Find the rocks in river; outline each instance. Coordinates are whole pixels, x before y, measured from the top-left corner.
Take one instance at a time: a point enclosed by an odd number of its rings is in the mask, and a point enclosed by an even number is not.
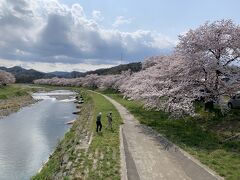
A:
[[[71,180],[76,179],[87,179],[89,172],[89,168],[85,168],[85,158],[88,158],[87,154],[88,150],[91,133],[91,125],[93,114],[93,110],[92,101],[86,101],[84,102],[83,98],[76,98],[75,105],[77,108],[73,114],[81,114],[77,118],[72,129],[70,130],[72,135],[62,141],[61,146],[62,148],[60,153],[55,154],[55,158],[59,158],[61,160],[61,164],[53,175],[50,179],[58,180],[61,179],[67,179]]]
[[[82,106],[83,105],[77,105],[76,108],[80,109]]]
[[[83,104],[85,102],[82,100],[78,101],[77,99],[75,102],[74,100],[74,103],[79,104]]]
[[[76,101],[73,102],[79,104],[85,103],[84,102],[84,100],[82,95],[78,96],[75,97]]]
[[[73,112],[72,114],[80,114],[81,111],[75,111],[77,112]]]
[[[82,99],[83,101],[83,96],[81,94],[80,96],[76,96],[76,99]]]
[[[69,121],[64,124],[72,124],[76,121],[74,120],[70,121]]]

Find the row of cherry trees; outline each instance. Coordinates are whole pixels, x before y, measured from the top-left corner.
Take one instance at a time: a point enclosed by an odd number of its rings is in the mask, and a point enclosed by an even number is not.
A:
[[[0,71],[0,83],[1,87],[3,85],[11,84],[15,82],[15,78],[14,75],[11,74],[11,73],[1,70]]]
[[[83,78],[69,79],[61,79],[57,78],[36,80],[34,83],[79,86],[97,88],[111,88],[116,89],[123,93],[125,97],[132,99],[140,100],[144,102],[146,107],[171,112],[178,115],[189,114],[193,115],[194,111],[193,102],[197,99],[201,99],[208,103],[218,103],[220,99],[223,95],[231,95],[240,91],[240,71],[238,65],[240,58],[240,27],[229,20],[222,20],[211,23],[206,23],[195,30],[191,30],[184,35],[179,37],[179,42],[175,49],[175,52],[170,56],[162,56],[149,58],[145,60],[141,71],[136,73],[124,72],[120,75],[112,75],[100,76],[93,74]]]
[[[124,79],[130,78],[131,71],[130,70],[128,71],[123,71],[121,74],[117,75],[103,75],[91,74],[84,77],[68,79],[66,78],[59,78],[55,77],[50,79],[39,79],[34,81],[35,84],[57,85],[62,86],[78,86],[90,88],[110,89],[113,89],[118,90],[121,85],[126,80]]]

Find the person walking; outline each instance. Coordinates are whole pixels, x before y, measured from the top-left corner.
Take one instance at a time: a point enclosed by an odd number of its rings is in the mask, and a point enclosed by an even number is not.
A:
[[[112,130],[112,112],[111,112],[107,115],[108,121],[107,129],[108,128],[110,127]]]
[[[102,113],[100,112],[97,117],[96,124],[97,125],[96,132],[101,131],[102,127],[101,118]]]

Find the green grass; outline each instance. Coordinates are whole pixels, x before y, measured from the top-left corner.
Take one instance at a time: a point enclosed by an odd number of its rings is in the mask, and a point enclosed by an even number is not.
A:
[[[90,116],[93,109],[89,109],[94,107],[92,99],[84,92],[81,92],[82,96],[83,95],[86,102],[83,106],[81,112],[81,113],[71,128],[69,132],[67,132],[62,140],[59,140],[58,144],[55,150],[51,156],[50,156],[48,161],[43,167],[39,173],[32,177],[33,180],[54,179],[57,173],[61,172],[61,170],[65,168],[62,163],[63,159],[63,157],[67,155],[69,158],[68,162],[77,158],[77,154],[73,153],[77,144],[79,144],[79,140],[83,138],[84,132],[83,134],[83,130],[90,130],[89,124],[91,123],[91,118]],[[76,90],[80,93],[79,89],[73,88],[72,89]],[[47,88],[51,88],[49,85]],[[87,122],[90,121],[90,123]],[[68,177],[63,177],[66,178]]]
[[[67,179],[73,178],[86,179],[92,180],[93,179],[107,179],[116,180],[120,179],[120,170],[119,127],[122,121],[118,112],[111,103],[102,96],[96,93],[80,91],[83,95],[85,102],[83,105],[79,118],[73,125],[69,132],[65,135],[64,139],[60,142],[47,164],[43,167],[42,171],[32,178],[33,180],[52,179],[56,176],[56,174],[65,169],[64,165],[61,165],[62,157],[68,155],[69,157],[69,161],[73,162],[73,166],[75,170],[71,174],[68,170],[64,178]],[[90,145],[88,149],[76,149],[77,145],[79,145],[79,140],[83,139],[88,132],[92,132],[92,140]],[[97,115],[99,112],[103,112],[102,119],[103,128],[101,133],[96,133],[96,124],[95,120]],[[107,123],[107,118],[105,114],[112,110],[113,116],[113,130],[106,129]],[[71,89],[77,90],[75,87]]]
[[[32,84],[10,84],[12,85],[0,86],[0,100],[3,100],[11,98],[19,97],[29,95],[29,93],[34,92],[35,92],[43,90],[50,90],[59,89],[63,89],[63,87],[55,86],[43,86],[45,85],[40,86]],[[73,89],[74,88],[68,87],[69,89]]]
[[[92,126],[93,135],[93,139],[88,151],[87,156],[85,156],[85,168],[87,167],[89,171],[87,179],[120,179],[120,156],[119,143],[120,145],[119,138],[119,127],[122,121],[118,112],[112,104],[102,96],[98,94],[94,93],[90,93],[91,96],[94,102],[95,107],[94,112],[94,118]],[[103,128],[101,133],[96,133],[96,124],[95,119],[99,112],[102,112],[102,122]],[[113,115],[113,130],[106,129],[107,123],[107,118],[106,114],[111,111]],[[84,171],[81,168],[80,171]]]
[[[26,95],[31,91],[31,88],[20,85],[9,85],[5,86],[0,86],[0,99],[6,99],[14,97],[18,97]]]
[[[0,102],[1,116],[6,116],[13,112],[14,112],[18,111],[21,107],[26,106],[34,102],[34,101],[30,93],[34,92],[36,89],[36,88],[28,86],[29,85],[16,84],[12,84],[14,85],[0,86]]]
[[[240,131],[240,125],[239,121],[240,115],[240,111],[238,110],[231,111],[227,116],[223,116],[220,112],[218,108],[213,113],[204,112],[201,104],[197,104],[196,107],[201,116],[196,119],[191,117],[187,117],[180,119],[171,119],[167,113],[160,111],[153,111],[144,109],[142,102],[131,101],[123,99],[121,95],[110,91],[102,91],[106,94],[116,100],[124,106],[142,123],[151,127],[188,152],[193,155],[203,163],[207,165],[221,175],[230,180],[236,180],[240,179],[240,141],[233,141],[225,142],[224,140],[228,137]]]

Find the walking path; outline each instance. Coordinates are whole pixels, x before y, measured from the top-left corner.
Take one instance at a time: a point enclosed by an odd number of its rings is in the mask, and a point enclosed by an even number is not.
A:
[[[122,144],[121,148],[122,179],[135,180],[162,180],[160,179],[169,180],[187,180],[191,179],[198,180],[210,180],[223,179],[214,172],[202,164],[187,153],[179,148],[157,133],[150,128],[140,124],[134,117],[134,116],[129,113],[127,109],[114,100],[104,95],[103,96],[107,99],[116,107],[120,114],[124,122],[121,129],[120,133],[121,143]]]

